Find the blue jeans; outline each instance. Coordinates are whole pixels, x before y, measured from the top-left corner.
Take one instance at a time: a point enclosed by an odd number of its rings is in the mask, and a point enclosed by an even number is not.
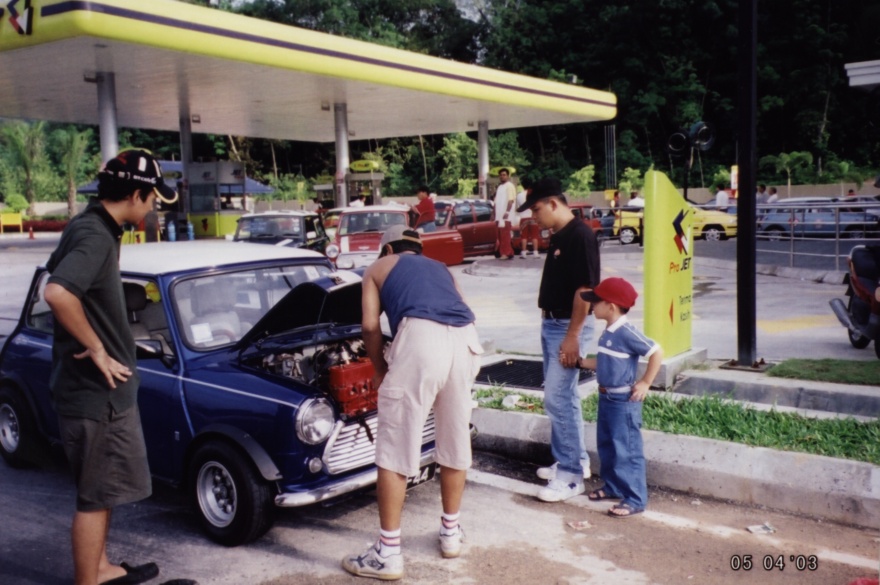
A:
[[[645,509],[647,503],[646,466],[640,429],[642,425],[642,402],[629,401],[629,393],[599,394],[597,429],[597,448],[600,460],[600,475],[605,482],[604,491],[609,495],[622,497],[622,501],[637,510]]]
[[[577,389],[580,370],[576,368],[564,368],[559,361],[559,349],[568,329],[570,321],[566,319],[543,319],[541,333],[543,357],[544,391],[544,406],[551,423],[551,451],[554,458],[558,463],[556,477],[568,483],[579,483],[583,481],[583,471],[580,461],[588,457],[584,448],[583,421],[581,402]],[[579,350],[581,357],[585,352],[586,346],[592,338],[594,329],[594,318],[591,314],[587,319],[580,335]]]

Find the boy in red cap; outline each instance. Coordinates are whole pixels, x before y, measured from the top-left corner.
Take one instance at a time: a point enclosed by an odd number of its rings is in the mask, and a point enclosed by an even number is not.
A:
[[[579,366],[596,371],[599,385],[599,397],[597,427],[597,448],[600,461],[600,474],[605,482],[604,486],[591,492],[588,497],[594,501],[614,499],[621,501],[608,510],[608,514],[615,518],[626,518],[643,512],[647,503],[647,491],[645,461],[640,430],[642,423],[642,404],[654,379],[659,371],[663,358],[662,348],[628,322],[626,315],[638,296],[632,285],[623,278],[613,277],[601,281],[595,289],[581,293],[583,299],[590,302],[596,319],[606,320],[607,326],[598,341],[597,358],[581,358]],[[642,378],[636,381],[639,356],[648,357],[647,368]]]

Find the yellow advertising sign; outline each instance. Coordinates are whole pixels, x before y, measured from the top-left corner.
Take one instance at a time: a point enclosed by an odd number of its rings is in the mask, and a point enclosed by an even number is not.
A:
[[[693,212],[689,204],[678,192],[665,174],[650,169],[645,176],[644,251],[645,278],[644,283],[644,332],[663,347],[665,356],[673,356],[691,349],[692,338],[693,286],[693,243],[692,234]]]

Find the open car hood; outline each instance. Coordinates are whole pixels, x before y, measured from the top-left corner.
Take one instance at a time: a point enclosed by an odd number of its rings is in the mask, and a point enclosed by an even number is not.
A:
[[[362,318],[361,302],[362,282],[361,276],[353,272],[343,270],[297,286],[286,295],[259,320],[236,344],[242,350],[268,337],[299,328],[323,323],[339,325],[360,325]]]

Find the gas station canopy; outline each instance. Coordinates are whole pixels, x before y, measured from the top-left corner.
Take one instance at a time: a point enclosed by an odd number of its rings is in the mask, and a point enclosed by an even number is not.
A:
[[[182,117],[190,118],[193,132],[318,142],[334,141],[334,104],[347,103],[348,138],[364,139],[477,130],[479,121],[487,121],[492,129],[500,129],[607,120],[616,116],[616,97],[611,93],[469,65],[169,0],[88,0],[0,0],[0,117],[46,120],[94,125],[99,123],[95,81],[104,73],[115,75],[115,101],[119,127],[179,131]]]

